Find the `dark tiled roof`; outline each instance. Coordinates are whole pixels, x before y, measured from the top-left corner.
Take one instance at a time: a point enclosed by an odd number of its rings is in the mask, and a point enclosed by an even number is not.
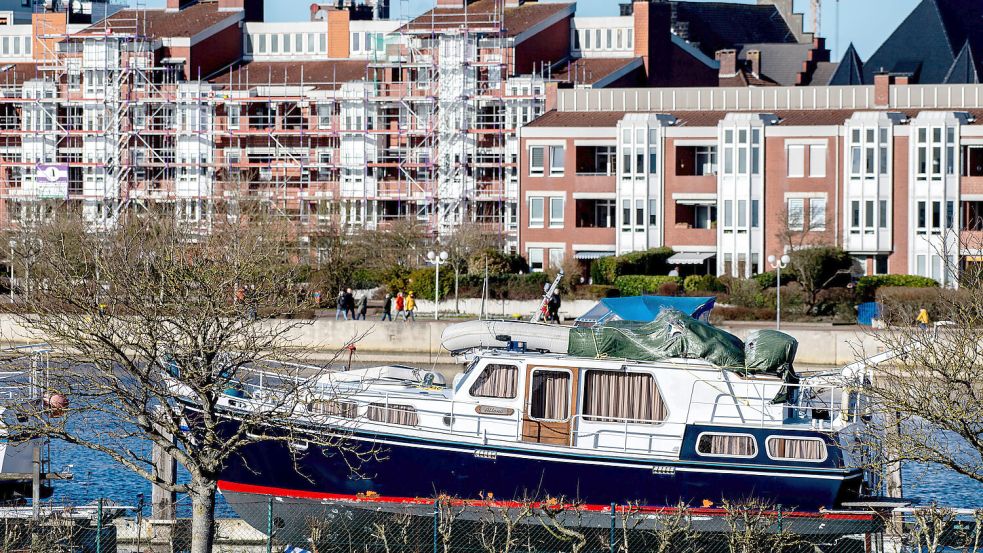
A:
[[[794,86],[798,84],[797,79],[803,68],[803,62],[807,60],[809,53],[812,48],[811,44],[791,43],[771,44],[766,43],[762,44],[746,44],[738,55],[739,59],[747,59],[747,51],[752,50],[757,50],[761,52],[761,64],[760,73],[769,79],[783,86]]]
[[[153,37],[191,37],[228,18],[234,12],[218,10],[218,2],[199,2],[178,11],[161,9],[123,10],[111,15],[108,19],[95,24],[82,31],[83,34],[87,32],[102,32],[108,25],[111,29],[115,23],[122,32],[131,32],[135,22],[137,32]]]
[[[810,84],[814,86],[825,86],[829,85],[832,78],[840,65],[836,62],[818,62],[812,77]]]
[[[267,84],[297,84],[304,83],[319,89],[331,90],[339,88],[342,83],[366,78],[367,61],[357,60],[323,60],[319,61],[307,61],[303,63],[251,61],[225,70],[209,79],[213,83],[220,85],[231,82],[235,85],[246,84],[253,86]]]
[[[967,44],[972,52],[977,73],[983,70],[978,55],[983,49],[983,3],[978,0],[922,0],[909,15],[864,64],[863,81],[868,84],[873,82],[873,75],[880,71],[913,74],[919,83],[935,84],[944,82],[962,48]]]
[[[715,52],[722,49],[736,49],[745,44],[776,43],[796,43],[795,37],[776,7],[772,5],[739,4],[720,2],[679,1],[674,3],[678,22],[687,24],[687,41],[698,44],[699,49],[712,58]]]
[[[979,84],[979,78],[976,63],[968,41],[967,41],[951,66],[945,78],[944,82],[948,84]]]
[[[478,0],[463,8],[435,8],[424,13],[407,24],[405,28],[411,31],[425,32],[433,29],[438,31],[457,28],[467,22],[469,26],[481,28],[499,24],[495,15],[497,5],[501,5],[501,0]],[[514,37],[558,13],[570,8],[573,3],[548,3],[528,2],[516,7],[504,8],[504,26],[507,36]]]
[[[624,68],[640,58],[582,58],[572,60],[561,68],[552,70],[552,79],[566,83],[591,85]]]
[[[852,42],[844,54],[843,58],[829,80],[827,84],[838,86],[859,85],[863,84],[863,64],[860,59]],[[817,86],[824,83],[817,82]]]
[[[555,110],[546,113],[528,124],[527,127],[613,127],[624,117],[625,112],[604,111],[594,112],[560,112]]]

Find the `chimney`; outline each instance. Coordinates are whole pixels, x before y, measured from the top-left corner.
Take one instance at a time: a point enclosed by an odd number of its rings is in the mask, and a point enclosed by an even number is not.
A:
[[[910,84],[910,75],[899,75],[894,77],[893,84],[898,85],[906,85]]]
[[[761,54],[760,50],[749,50],[747,53],[747,59],[750,69],[751,74],[756,77],[760,77],[761,58]]]
[[[890,103],[890,86],[892,82],[892,78],[887,72],[879,72],[874,75],[874,103],[876,107],[888,107]]]
[[[339,58],[344,59],[350,56],[349,46],[350,42],[350,11],[343,9],[333,9],[329,8],[327,11],[327,35],[328,39],[327,48],[327,53],[329,58]]]
[[[719,77],[730,77],[737,74],[737,54],[735,49],[726,49],[724,50],[720,50],[715,53],[715,59],[720,63],[719,72]]]
[[[671,8],[668,3],[645,0],[635,0],[632,5],[632,13],[634,32],[634,55],[643,59],[648,85],[653,86],[671,81],[671,56],[674,49],[671,42]]]

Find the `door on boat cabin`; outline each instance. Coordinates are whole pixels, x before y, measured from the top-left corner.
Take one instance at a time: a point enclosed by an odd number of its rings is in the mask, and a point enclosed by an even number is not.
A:
[[[561,445],[570,445],[573,416],[577,409],[576,397],[578,370],[573,368],[545,366],[530,366],[526,376],[526,392],[522,428],[522,441]]]

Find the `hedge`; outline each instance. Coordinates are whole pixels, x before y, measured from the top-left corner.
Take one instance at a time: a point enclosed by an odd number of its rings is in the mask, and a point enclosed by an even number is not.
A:
[[[401,291],[405,292],[412,291],[417,299],[434,300],[435,268],[431,267],[426,267],[414,270],[410,273],[406,285],[410,289]],[[454,272],[448,267],[440,274],[440,298],[446,298],[453,293],[454,283]]]
[[[621,275],[615,281],[615,286],[620,292],[622,296],[633,296],[658,293],[661,287],[671,284],[681,288],[684,284],[680,277],[672,276],[650,275]]]
[[[674,254],[672,248],[664,247],[638,252],[634,252],[618,256],[611,256],[598,259],[591,266],[591,277],[594,284],[614,284],[617,278],[624,275],[667,275],[669,268],[665,261]]]
[[[938,287],[938,282],[933,279],[923,276],[891,274],[893,275],[874,275],[861,277],[856,284],[856,292],[861,301],[871,301],[875,299],[877,289],[881,287],[894,287],[925,288]]]
[[[683,288],[687,293],[706,292],[722,292],[726,290],[725,287],[715,275],[691,275],[686,277],[683,282]]]

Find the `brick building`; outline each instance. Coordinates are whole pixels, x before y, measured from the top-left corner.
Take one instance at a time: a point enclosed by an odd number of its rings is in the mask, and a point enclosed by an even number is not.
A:
[[[932,277],[944,284],[955,284],[955,276],[945,268],[980,261],[983,204],[983,128],[976,119],[983,114],[983,85],[914,85],[882,73],[873,86],[582,90],[560,91],[554,108],[522,130],[521,193],[527,208],[520,220],[520,247],[536,270],[570,257],[587,262],[598,257],[668,245],[677,252],[671,260],[697,272],[746,276],[767,270],[766,257],[809,244],[838,244],[855,257],[858,269],[868,274],[905,273]]]

